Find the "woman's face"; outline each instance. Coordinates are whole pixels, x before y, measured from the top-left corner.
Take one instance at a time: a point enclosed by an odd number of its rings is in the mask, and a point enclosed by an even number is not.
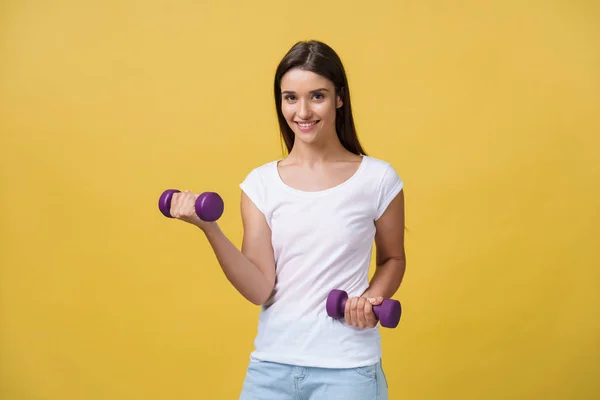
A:
[[[335,121],[337,108],[341,107],[343,103],[340,97],[336,95],[333,83],[322,76],[312,72],[295,68],[287,72],[281,79],[282,113],[295,135],[295,139],[310,144],[330,140],[336,136]]]

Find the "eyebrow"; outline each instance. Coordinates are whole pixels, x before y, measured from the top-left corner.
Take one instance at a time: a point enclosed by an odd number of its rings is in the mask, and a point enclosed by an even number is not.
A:
[[[320,89],[316,89],[309,92],[311,94],[315,94],[313,93],[324,91],[328,92],[329,90],[325,88],[318,88]],[[295,94],[295,92],[294,91],[286,90],[287,91],[282,91],[282,94]]]

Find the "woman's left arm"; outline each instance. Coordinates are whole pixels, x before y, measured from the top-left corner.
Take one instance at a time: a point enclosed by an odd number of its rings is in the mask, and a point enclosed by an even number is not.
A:
[[[404,241],[405,221],[404,190],[401,190],[382,215],[376,222],[376,233],[375,237],[376,253],[376,269],[368,288],[361,297],[370,298],[375,298],[379,297],[390,298],[394,295],[400,286],[404,276],[406,265],[406,261]]]
[[[404,276],[406,264],[404,241],[405,218],[404,195],[404,190],[401,190],[391,202],[381,217],[375,222],[376,226],[375,244],[376,248],[376,269],[367,289],[361,296],[348,299],[345,309],[345,321],[352,326],[362,328],[374,328],[378,322],[372,310],[372,306],[381,304],[384,299],[392,297],[399,288]]]

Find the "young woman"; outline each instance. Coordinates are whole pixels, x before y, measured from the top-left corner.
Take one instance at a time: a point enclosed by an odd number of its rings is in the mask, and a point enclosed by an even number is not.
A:
[[[276,69],[274,93],[281,134],[288,151],[287,157],[264,164],[252,170],[241,184],[241,207],[244,235],[240,252],[215,224],[201,221],[193,211],[197,194],[185,192],[173,197],[171,215],[196,225],[204,232],[227,278],[247,300],[262,306],[255,343],[240,398],[244,400],[324,399],[365,400],[388,398],[387,384],[381,363],[382,353],[379,329],[371,307],[394,295],[401,283],[405,271],[403,182],[389,163],[366,155],[358,140],[351,109],[349,86],[343,65],[335,51],[322,42],[308,41],[294,44]],[[349,295],[343,320],[334,320],[326,314],[326,299],[332,289],[345,290]],[[376,272],[369,283],[368,276],[373,240],[376,246]]]

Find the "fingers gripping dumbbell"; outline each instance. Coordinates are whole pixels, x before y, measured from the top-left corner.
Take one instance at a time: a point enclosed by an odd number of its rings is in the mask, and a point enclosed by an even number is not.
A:
[[[385,299],[381,305],[374,305],[372,308],[373,312],[383,327],[390,328],[395,328],[399,322],[401,314],[401,306],[399,301],[391,299]],[[349,295],[344,290],[332,290],[328,296],[326,304],[326,311],[329,316],[335,319],[340,319],[344,318],[345,305]]]
[[[195,211],[199,218],[204,221],[211,222],[218,220],[224,212],[224,203],[221,197],[216,192],[204,192],[197,197],[195,204]],[[173,218],[171,214],[170,215],[172,195],[181,191],[174,189],[170,189],[163,192],[159,199],[158,204],[159,209],[163,215],[169,218]]]

